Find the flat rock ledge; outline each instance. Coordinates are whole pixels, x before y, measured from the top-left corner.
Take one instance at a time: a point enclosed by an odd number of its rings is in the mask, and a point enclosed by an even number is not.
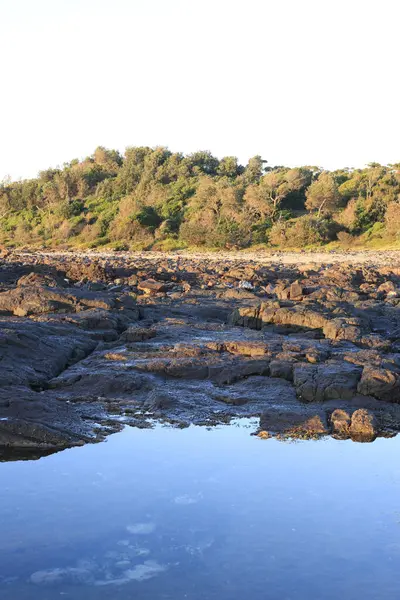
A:
[[[98,441],[127,425],[150,428],[157,421],[180,427],[229,423],[232,419],[257,417],[259,437],[314,439],[327,436],[369,443],[380,436],[394,436],[400,429],[400,268],[394,262],[377,266],[339,261],[313,262],[296,264],[244,258],[172,256],[121,255],[19,254],[14,252],[2,257],[0,267],[0,455],[5,461],[11,457],[38,456],[76,445]]]

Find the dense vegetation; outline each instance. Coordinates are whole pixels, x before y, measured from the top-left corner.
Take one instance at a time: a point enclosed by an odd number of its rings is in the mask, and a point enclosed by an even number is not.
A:
[[[344,169],[330,172],[314,166],[295,168],[271,167],[259,156],[252,157],[246,166],[240,165],[235,157],[216,158],[209,152],[198,152],[186,156],[163,148],[129,147],[123,157],[119,152],[98,147],[93,155],[80,161],[76,159],[60,168],[41,171],[37,178],[18,182],[4,181],[0,186],[0,240],[7,245],[28,246],[134,249],[170,249],[198,246],[214,248],[239,248],[261,244],[286,248],[296,248],[335,242],[345,246],[400,242],[400,164],[385,166],[372,162],[366,169]]]

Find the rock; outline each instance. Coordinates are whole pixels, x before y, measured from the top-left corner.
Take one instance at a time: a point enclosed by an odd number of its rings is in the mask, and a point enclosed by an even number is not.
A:
[[[121,341],[130,342],[139,342],[144,341],[148,339],[154,338],[156,335],[156,331],[153,329],[147,328],[133,327],[129,327],[126,331],[121,334],[120,339]]]
[[[275,293],[277,297],[281,300],[288,300],[290,297],[290,287],[286,287],[279,285],[275,287]]]
[[[239,289],[248,290],[252,290],[254,289],[254,285],[250,282],[244,280],[239,282],[238,287]]]
[[[298,305],[281,307],[277,302],[265,302],[260,305],[253,307],[245,307],[237,309],[232,313],[230,320],[232,324],[256,329],[260,329],[267,324],[273,324],[281,326],[290,326],[305,329],[319,329],[328,339],[337,340],[361,341],[362,335],[362,321],[358,318],[338,317],[332,318],[323,312],[318,312],[303,305]]]
[[[298,280],[297,280],[291,284],[290,289],[290,299],[293,300],[298,300],[302,298],[304,294],[303,286],[300,284]]]
[[[221,343],[223,344],[209,343],[208,342],[207,347],[211,349],[216,350],[219,352],[228,352],[232,354],[255,357],[256,356],[265,356],[267,352],[267,345],[261,342],[243,341],[238,340]]]
[[[29,321],[6,323],[0,322],[0,387],[21,384],[34,387],[41,387],[51,378],[56,376],[68,365],[86,356],[96,347],[97,341],[89,334],[72,325],[66,324],[58,324],[36,323]]]
[[[390,370],[371,366],[365,366],[363,370],[361,379],[358,385],[358,390],[360,394],[373,396],[381,400],[389,402],[400,402],[400,379],[398,374]]]
[[[67,282],[65,279],[51,275],[42,274],[34,272],[32,272],[20,278],[17,282],[17,286],[32,286],[36,285],[49,287],[54,288],[60,287],[64,288],[67,286]]]
[[[136,309],[136,304],[134,298],[128,294],[124,295],[110,294],[86,291],[79,289],[61,289],[39,285],[27,286],[23,285],[0,294],[0,312],[12,313],[16,316],[38,315],[46,313],[62,312],[60,313],[77,312],[90,308],[95,308],[109,310],[122,308],[131,309]]]
[[[379,286],[377,289],[377,292],[383,292],[387,294],[387,293],[396,291],[396,287],[394,283],[391,281],[386,281],[380,285]]]
[[[318,437],[329,433],[329,428],[325,411],[319,410],[307,411],[295,410],[283,410],[274,408],[264,412],[260,418],[260,428],[270,433],[281,434],[291,437],[307,438]]]
[[[137,286],[138,284],[138,279],[137,275],[131,275],[128,280],[127,282],[129,286]]]
[[[66,277],[72,281],[106,281],[110,278],[110,274],[104,266],[97,262],[93,261],[87,262],[72,261],[66,263]]]
[[[326,337],[333,340],[345,340],[354,342],[361,341],[362,335],[362,323],[360,319],[356,318],[342,318],[338,317],[331,320],[327,319],[323,328],[323,332]]]
[[[351,417],[348,412],[342,409],[335,409],[331,415],[331,419],[332,431],[333,435],[338,437],[344,439],[348,438],[350,434],[350,429]]]
[[[400,314],[395,296],[399,276],[390,267],[385,276],[374,267],[330,264],[322,273],[318,264],[302,271],[298,264],[285,264],[286,255],[276,256],[268,267],[256,258],[213,256],[194,257],[147,254],[85,255],[13,254],[13,263],[9,259],[0,265],[0,443],[12,447],[40,448],[48,452],[98,438],[122,427],[121,422],[148,427],[147,410],[156,418],[182,425],[227,423],[232,417],[251,417],[263,415],[264,431],[303,438],[316,437],[332,432],[335,437],[369,439],[386,429],[400,432]],[[127,286],[140,283],[141,291],[137,302]],[[361,407],[371,412],[355,418],[351,433],[352,415]],[[377,288],[388,280],[396,285],[383,286],[378,293]],[[63,273],[70,275],[71,283],[64,280]],[[379,416],[379,429],[374,421],[374,414]]]
[[[357,385],[361,375],[361,370],[358,366],[336,363],[328,363],[321,365],[301,364],[294,367],[294,384],[300,399],[305,402],[319,402],[334,399],[350,399],[356,395],[357,391]]]
[[[10,252],[5,245],[1,244],[0,245],[0,258],[5,259],[3,258],[7,258],[10,254]]]
[[[108,288],[107,287],[104,283],[103,283],[100,281],[95,281],[93,282],[89,282],[87,285],[87,289],[90,291],[102,291]]]
[[[11,446],[21,448],[36,448],[39,446],[44,449],[61,448],[65,448],[76,444],[81,441],[76,437],[52,428],[51,425],[46,426],[40,423],[29,422],[19,418],[3,418],[0,422],[0,447],[4,447]]]
[[[294,364],[292,362],[281,360],[273,360],[270,364],[270,376],[285,379],[289,381],[293,381],[293,368]]]
[[[355,411],[351,417],[350,434],[351,438],[355,441],[362,442],[372,442],[377,436],[377,423],[375,415],[369,410],[361,408]]]
[[[138,289],[142,291],[147,294],[165,293],[168,289],[166,285],[153,279],[148,279],[143,281],[138,284]]]

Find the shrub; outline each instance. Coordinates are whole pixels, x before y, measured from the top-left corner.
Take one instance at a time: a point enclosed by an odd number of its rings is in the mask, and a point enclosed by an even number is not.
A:
[[[345,231],[339,231],[337,234],[337,238],[340,243],[344,248],[348,248],[352,247],[355,243],[356,242],[356,238],[352,235],[349,233]]]
[[[308,215],[297,219],[284,222],[280,221],[273,226],[269,235],[269,242],[273,245],[278,245],[284,247],[303,248],[301,247],[317,244],[321,244],[335,239],[337,233],[338,227],[337,223],[329,219],[318,219]]]
[[[206,224],[200,220],[194,221],[187,221],[183,222],[180,228],[180,236],[183,242],[189,245],[200,246],[206,244],[206,239],[208,235],[208,228]]]
[[[78,200],[74,200],[72,201],[63,201],[57,208],[57,214],[61,217],[67,219],[80,215],[84,209],[84,205],[82,201]]]
[[[352,198],[348,203],[344,210],[338,213],[334,216],[335,220],[346,228],[352,231],[355,227],[357,222],[357,200]]]
[[[400,204],[395,202],[390,202],[387,206],[385,217],[385,222],[387,234],[392,238],[396,238],[400,237]]]

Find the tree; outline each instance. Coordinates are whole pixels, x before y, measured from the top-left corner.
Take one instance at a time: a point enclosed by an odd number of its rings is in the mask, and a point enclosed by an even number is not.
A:
[[[219,164],[218,159],[212,155],[210,151],[200,151],[192,154],[186,157],[185,161],[188,165],[191,171],[195,174],[203,174],[213,176],[217,175],[217,171]]]
[[[265,164],[267,164],[267,161],[263,159],[260,155],[257,155],[251,158],[250,158],[248,163],[244,171],[244,179],[247,184],[251,184],[259,182],[260,179],[265,171]]]
[[[306,193],[306,208],[311,211],[316,209],[319,218],[322,214],[331,212],[339,207],[341,199],[335,179],[331,173],[327,172],[322,172],[319,176],[317,180],[310,185]]]
[[[281,203],[289,193],[300,190],[306,184],[308,173],[302,169],[295,168],[293,169],[284,169],[280,168],[269,171],[265,174],[258,185],[254,184],[248,187],[245,196],[245,201],[249,207],[253,212],[258,213],[261,218],[269,217],[272,219],[276,219]]]
[[[238,159],[233,156],[229,156],[221,159],[217,171],[218,175],[222,177],[234,178],[243,173],[244,169],[241,165],[238,164]]]

